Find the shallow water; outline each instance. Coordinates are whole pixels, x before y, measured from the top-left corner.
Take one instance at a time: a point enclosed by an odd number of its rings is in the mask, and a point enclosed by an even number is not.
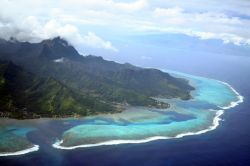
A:
[[[64,149],[72,149],[82,147],[86,147],[104,145],[108,145],[126,143],[141,143],[159,139],[178,138],[187,135],[191,135],[200,134],[216,128],[220,119],[219,116],[224,113],[220,110],[227,107],[234,106],[239,102],[242,102],[243,98],[228,85],[222,82],[216,80],[194,76],[186,74],[182,74],[175,72],[174,75],[178,77],[183,77],[189,80],[191,84],[195,86],[196,90],[192,93],[193,99],[189,101],[184,101],[177,99],[158,99],[167,102],[171,104],[171,108],[165,110],[161,110],[144,108],[131,108],[122,113],[110,115],[100,115],[96,117],[92,117],[92,119],[101,118],[104,124],[92,123],[82,123],[64,132],[62,136],[62,140],[55,143],[53,147]]]
[[[219,124],[220,117],[223,113],[222,109],[228,108],[234,106],[243,101],[239,94],[228,85],[219,81],[175,72],[171,73],[178,77],[183,77],[189,80],[191,84],[195,86],[196,90],[192,92],[193,99],[188,101],[184,101],[177,99],[158,99],[167,102],[171,104],[171,108],[163,110],[157,109],[152,109],[141,107],[132,107],[121,113],[109,115],[101,115],[78,119],[64,119],[60,120],[46,119],[22,121],[8,120],[1,121],[0,136],[0,150],[5,149],[1,155],[21,154],[39,150],[37,144],[46,144],[46,146],[53,146],[54,148],[69,149],[73,149],[81,147],[85,147],[116,144],[131,143],[142,143],[160,139],[179,138],[188,135],[193,135],[200,134],[215,129]],[[7,142],[6,131],[13,136],[12,142],[12,146],[9,146],[9,153],[6,153],[6,148],[4,142]],[[27,136],[31,133],[40,135],[40,142],[32,140]],[[13,153],[13,149],[23,152]],[[22,147],[22,140],[25,140]]]

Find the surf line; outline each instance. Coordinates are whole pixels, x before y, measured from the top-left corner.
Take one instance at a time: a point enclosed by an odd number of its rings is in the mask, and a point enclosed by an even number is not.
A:
[[[63,142],[63,140],[59,140],[55,142],[52,146],[55,148],[59,149],[70,150],[78,148],[83,148],[100,146],[107,145],[129,144],[146,143],[151,141],[167,139],[181,138],[185,136],[198,135],[203,134],[210,131],[215,129],[219,126],[219,122],[222,120],[221,117],[224,113],[224,110],[232,108],[236,106],[244,101],[244,97],[239,94],[233,87],[228,84],[228,83],[217,80],[215,80],[229,87],[237,96],[238,100],[236,101],[232,101],[228,106],[220,107],[222,110],[209,110],[212,111],[216,111],[216,114],[213,120],[213,122],[211,126],[210,126],[206,129],[195,132],[180,133],[174,137],[158,136],[150,137],[145,139],[139,140],[112,140],[98,143],[94,144],[89,144],[73,146],[69,147],[61,146],[61,145]]]
[[[36,151],[40,150],[39,149],[39,145],[34,145],[33,147],[19,151],[13,152],[0,153],[0,157],[6,156],[10,156],[21,155]]]
[[[174,137],[160,136],[149,137],[149,138],[138,140],[114,140],[102,142],[94,144],[89,144],[73,146],[69,147],[61,146],[61,145],[63,142],[63,140],[59,140],[55,142],[52,146],[55,148],[59,149],[70,150],[78,148],[96,147],[97,146],[109,145],[128,144],[134,144],[151,142],[151,141],[167,139],[181,138],[185,136],[197,135],[202,134],[215,129],[219,126],[219,121],[221,120],[220,116],[225,112],[222,110],[217,110],[216,115],[211,126],[210,126],[206,129],[195,132],[180,133]],[[209,111],[213,111],[215,110],[211,110]]]
[[[244,101],[244,97],[239,94],[232,86],[225,82],[217,80],[219,82],[229,87],[237,96],[238,100],[236,101],[229,102],[231,103],[227,106],[219,107],[222,109],[228,109],[232,108],[236,106]]]

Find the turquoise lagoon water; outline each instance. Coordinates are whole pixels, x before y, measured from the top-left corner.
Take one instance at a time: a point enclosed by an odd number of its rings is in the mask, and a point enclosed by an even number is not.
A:
[[[126,143],[141,143],[159,139],[164,139],[177,138],[189,135],[201,134],[214,129],[219,125],[220,117],[223,114],[224,110],[235,106],[239,103],[243,101],[243,97],[238,94],[230,85],[216,80],[194,76],[176,72],[170,72],[174,76],[188,79],[190,83],[197,89],[192,92],[193,99],[188,101],[183,101],[179,99],[157,99],[159,100],[167,102],[171,104],[170,109],[152,109],[140,107],[136,107],[128,108],[125,112],[109,115],[100,115],[88,118],[92,119],[91,123],[85,123],[79,124],[64,132],[61,138],[61,141],[57,141],[53,146],[56,148],[67,149],[72,149],[82,147],[87,147],[103,145],[108,145]]]
[[[27,133],[28,133],[37,129],[30,126],[24,126],[23,127],[22,122],[16,123],[15,120],[4,119],[0,119],[1,120],[0,125],[0,156],[18,155],[23,154],[34,151],[36,151],[40,148],[39,147],[38,145],[35,145],[27,139]]]
[[[193,99],[187,101],[183,101],[179,99],[166,99],[158,98],[158,100],[164,101],[170,103],[171,107],[167,109],[153,109],[142,107],[130,107],[122,113],[110,114],[106,114],[78,119],[43,119],[37,120],[21,125],[24,121],[20,122],[15,120],[15,126],[8,120],[4,120],[9,123],[0,123],[0,156],[24,154],[38,150],[39,145],[35,145],[27,138],[27,134],[34,130],[41,133],[46,137],[52,137],[47,140],[58,140],[49,145],[61,149],[73,149],[82,147],[86,147],[127,143],[142,143],[155,140],[162,139],[178,138],[189,135],[201,134],[214,129],[219,125],[220,117],[223,114],[224,110],[235,106],[244,99],[231,87],[227,84],[216,80],[170,71],[166,71],[177,77],[188,79],[190,83],[197,89],[192,92]],[[8,145],[10,150],[8,154],[6,151]],[[12,134],[11,140],[7,137]],[[16,151],[12,152],[14,148]]]

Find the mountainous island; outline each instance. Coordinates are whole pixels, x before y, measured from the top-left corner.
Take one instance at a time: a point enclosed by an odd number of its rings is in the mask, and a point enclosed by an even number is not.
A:
[[[101,57],[89,55],[90,56],[82,56],[65,40],[59,37],[55,37],[57,38],[45,40],[39,43],[20,42],[13,39],[8,41],[0,39],[0,117],[7,117],[21,119],[47,117],[67,117],[72,116],[76,117],[92,115],[102,113],[111,113],[123,111],[128,105],[135,106],[141,106],[159,108],[167,108],[171,105],[156,100],[152,97],[175,98],[179,98],[186,100],[191,98],[190,92],[195,89],[188,84],[187,80],[180,78],[176,78],[166,73],[156,69],[147,69],[134,66],[128,63],[122,64],[105,60]]]

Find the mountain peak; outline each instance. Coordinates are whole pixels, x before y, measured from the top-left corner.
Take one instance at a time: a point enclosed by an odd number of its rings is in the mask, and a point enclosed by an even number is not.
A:
[[[59,36],[56,37],[51,39],[49,39],[42,41],[43,44],[47,44],[49,46],[59,45],[66,46],[64,47],[70,46],[70,45],[67,40],[66,40],[63,38]]]
[[[60,37],[61,36],[59,36],[54,38],[51,40],[55,43],[58,43],[64,45],[65,46],[69,46],[69,44],[65,39]]]
[[[41,43],[43,46],[43,50],[42,48],[41,55],[39,56],[50,58],[48,59],[54,60],[60,58],[77,59],[81,56],[74,47],[69,44],[66,40],[58,36],[59,37],[55,37],[55,38],[42,41]]]

